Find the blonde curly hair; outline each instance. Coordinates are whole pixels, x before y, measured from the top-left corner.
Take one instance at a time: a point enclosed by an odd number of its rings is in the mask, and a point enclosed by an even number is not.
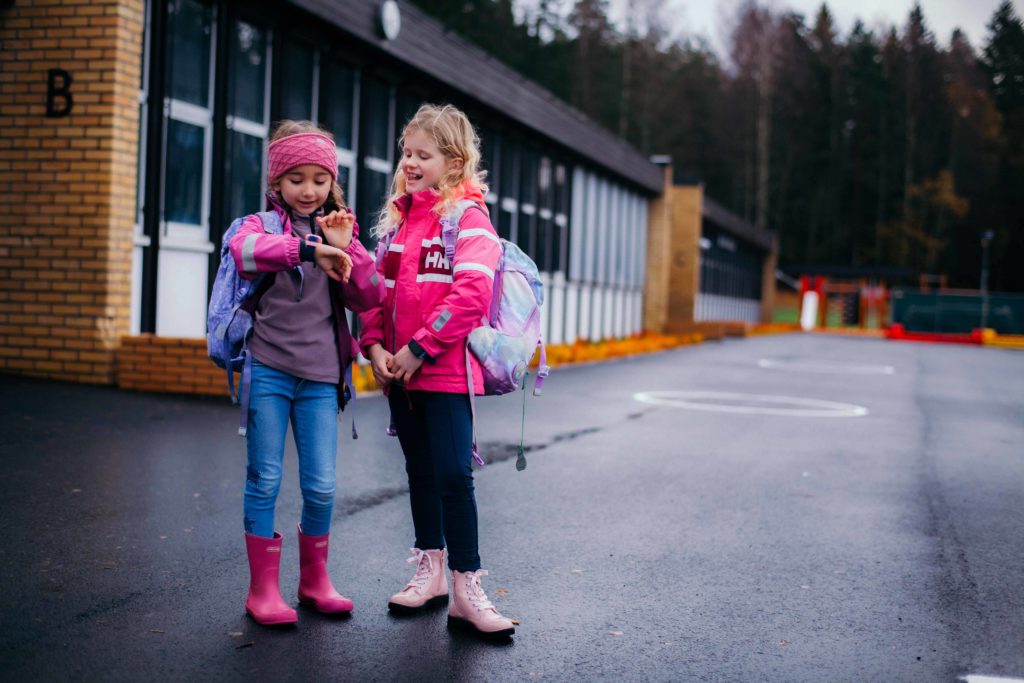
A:
[[[460,167],[449,163],[447,170],[438,183],[441,198],[433,208],[434,214],[443,215],[459,200],[458,190],[467,181],[473,185],[485,196],[489,190],[485,182],[486,172],[479,168],[481,156],[479,138],[465,114],[452,105],[423,104],[405,126],[399,139],[399,148],[404,148],[406,138],[415,131],[422,131],[431,137],[446,160],[461,159],[463,163]],[[394,201],[406,194],[406,182],[402,162],[400,158],[394,174],[389,198],[381,208],[373,233],[379,239],[399,223],[401,217]]]

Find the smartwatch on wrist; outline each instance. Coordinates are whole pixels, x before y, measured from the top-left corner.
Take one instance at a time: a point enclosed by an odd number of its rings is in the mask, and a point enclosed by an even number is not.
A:
[[[415,340],[410,340],[408,345],[410,350],[416,358],[430,362],[434,362],[432,358],[422,346]]]

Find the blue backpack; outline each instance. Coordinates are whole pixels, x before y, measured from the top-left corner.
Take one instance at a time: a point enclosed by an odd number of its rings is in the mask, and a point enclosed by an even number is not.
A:
[[[233,403],[242,405],[239,436],[246,435],[252,355],[248,351],[247,345],[253,329],[253,315],[260,296],[270,284],[272,273],[264,273],[252,281],[240,277],[230,250],[230,243],[247,217],[241,217],[234,220],[223,235],[220,253],[220,264],[214,282],[208,309],[207,326],[208,357],[219,367],[226,370],[228,385]],[[283,234],[283,226],[278,214],[272,210],[256,214],[261,221],[265,232],[269,234]],[[243,373],[236,392],[233,372]]]

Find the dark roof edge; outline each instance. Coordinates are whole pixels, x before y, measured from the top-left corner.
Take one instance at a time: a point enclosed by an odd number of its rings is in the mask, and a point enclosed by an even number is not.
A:
[[[400,34],[393,42],[383,39],[378,30],[379,3],[365,0],[287,0],[292,4],[309,12],[325,21],[462,92],[497,112],[561,144],[613,174],[628,180],[653,194],[662,194],[662,170],[624,141],[599,126],[580,112],[465,39],[445,29],[441,23],[404,1],[400,2],[402,17]],[[436,39],[444,39],[446,47],[442,55],[434,48]],[[466,77],[471,73],[472,83]]]
[[[760,230],[752,224],[719,204],[705,195],[702,202],[702,216],[706,219],[738,238],[769,251],[774,248],[775,234],[766,230]]]

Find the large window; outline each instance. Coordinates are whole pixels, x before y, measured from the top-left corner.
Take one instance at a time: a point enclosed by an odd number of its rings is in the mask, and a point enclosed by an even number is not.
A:
[[[314,120],[314,113],[317,109],[318,53],[310,46],[296,39],[288,38],[282,49],[281,62],[279,105],[281,119]]]
[[[497,225],[495,226],[500,237],[513,241],[517,241],[519,212],[520,163],[521,151],[517,143],[506,136],[502,139],[500,151],[500,171],[499,175],[500,199]]]
[[[165,242],[186,241],[197,244],[207,242],[208,236],[210,162],[212,139],[212,65],[214,45],[214,8],[194,0],[173,0],[169,5],[169,40],[167,66],[168,93],[165,147],[165,181],[163,208]]]
[[[269,117],[270,39],[268,31],[243,21],[235,21],[230,34],[227,118],[224,209],[227,220],[261,209],[265,182],[264,146],[268,135]]]
[[[161,163],[163,181],[159,197],[158,226],[159,248],[156,260],[155,332],[167,336],[202,336],[205,330],[205,303],[210,254],[215,249],[209,238],[212,168],[214,79],[213,74],[217,13],[212,5],[196,0],[172,0],[167,4],[166,51],[164,67],[165,88]]]
[[[520,213],[516,241],[525,252],[537,261],[537,209],[538,187],[538,156],[534,150],[528,148],[522,153],[521,172],[520,200],[519,209]]]
[[[481,160],[480,164],[481,170],[485,172],[485,181],[488,185],[489,191],[484,200],[488,205],[492,218],[497,218],[496,207],[499,195],[499,175],[497,171],[497,166],[499,155],[497,135],[491,130],[485,128],[479,129]]]
[[[361,226],[366,226],[360,233],[360,238],[369,249],[376,245],[370,234],[370,228],[375,224],[377,216],[390,188],[391,176],[395,161],[394,93],[391,85],[374,76],[364,76],[361,92],[361,119],[360,132],[363,155],[357,206],[357,213]]]
[[[358,110],[359,86],[357,73],[354,68],[334,58],[327,58],[321,71],[320,124],[334,135],[336,141],[339,169],[338,183],[344,190],[346,201],[351,207],[355,205],[353,199],[357,190],[357,179],[355,169],[357,154],[357,133],[359,122]]]

